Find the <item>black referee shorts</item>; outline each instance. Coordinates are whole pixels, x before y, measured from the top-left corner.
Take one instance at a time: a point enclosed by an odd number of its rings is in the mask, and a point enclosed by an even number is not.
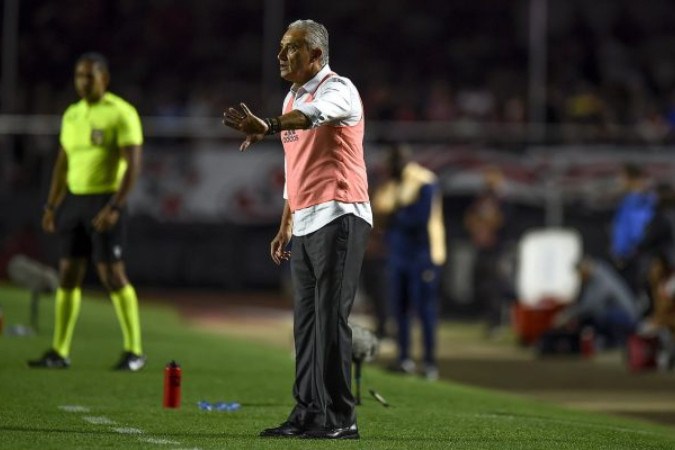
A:
[[[61,257],[68,259],[93,257],[94,262],[117,262],[123,260],[127,217],[126,211],[122,209],[118,222],[110,229],[102,233],[96,231],[92,224],[93,219],[112,198],[113,193],[85,195],[76,195],[69,193],[59,209],[56,219],[56,227],[60,243]]]

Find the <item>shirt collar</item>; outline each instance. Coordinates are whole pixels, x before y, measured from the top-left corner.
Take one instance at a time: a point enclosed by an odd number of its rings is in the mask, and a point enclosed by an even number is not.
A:
[[[332,72],[332,71],[327,63],[314,77],[298,88],[295,94],[301,94],[309,92],[314,92],[317,88],[321,82],[328,74]]]
[[[80,99],[79,103],[87,107],[94,107],[98,105],[106,103],[109,99],[110,98],[110,94],[107,90],[100,99],[97,103],[90,104],[83,98]]]

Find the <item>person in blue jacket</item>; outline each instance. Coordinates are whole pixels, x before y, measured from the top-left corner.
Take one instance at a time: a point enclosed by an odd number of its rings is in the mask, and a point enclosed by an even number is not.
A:
[[[391,147],[387,156],[387,167],[390,177],[375,192],[373,204],[376,218],[384,226],[387,251],[388,289],[392,311],[397,323],[398,358],[395,367],[398,371],[413,373],[417,370],[410,354],[410,312],[415,309],[422,325],[424,356],[423,376],[433,381],[439,377],[435,352],[438,305],[438,292],[441,270],[446,258],[445,234],[442,209],[442,198],[437,179],[434,173],[410,160],[410,150],[404,146],[398,145]]]
[[[614,215],[611,232],[611,255],[617,268],[635,294],[638,294],[641,289],[641,261],[632,257],[643,238],[647,226],[651,220],[655,210],[656,198],[654,194],[649,191],[646,177],[641,167],[631,163],[626,163],[622,169],[621,176],[625,191]]]

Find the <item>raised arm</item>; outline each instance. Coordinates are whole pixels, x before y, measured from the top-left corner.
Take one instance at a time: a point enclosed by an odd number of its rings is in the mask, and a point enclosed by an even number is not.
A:
[[[272,118],[261,118],[253,114],[245,104],[240,103],[241,110],[231,107],[227,109],[224,115],[223,123],[228,127],[246,134],[246,138],[240,147],[240,151],[245,151],[253,144],[261,140],[266,135],[271,134],[275,134],[283,130],[300,129],[308,129],[311,125],[310,120],[300,111],[294,110],[280,116]]]

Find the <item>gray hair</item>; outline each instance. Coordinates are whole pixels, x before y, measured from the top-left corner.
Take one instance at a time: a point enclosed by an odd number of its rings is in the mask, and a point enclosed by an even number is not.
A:
[[[308,46],[312,49],[319,48],[322,52],[321,61],[321,65],[324,66],[329,63],[329,39],[328,32],[325,26],[312,20],[297,20],[288,25],[288,30],[293,29],[300,29],[305,31],[305,39]]]

